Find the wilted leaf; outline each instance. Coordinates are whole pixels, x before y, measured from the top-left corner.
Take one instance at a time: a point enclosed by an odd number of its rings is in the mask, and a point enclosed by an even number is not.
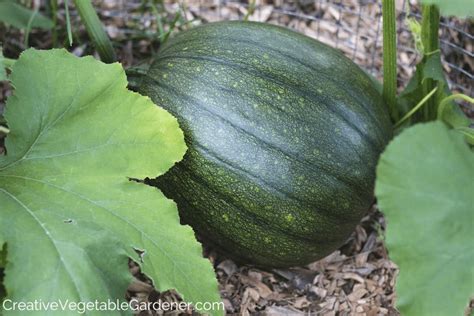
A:
[[[473,279],[474,275],[474,211],[474,154],[465,143],[462,135],[456,131],[450,130],[440,121],[419,124],[405,130],[390,143],[382,155],[377,168],[376,195],[380,206],[387,218],[387,233],[386,240],[392,260],[400,266],[400,274],[397,281],[398,307],[403,315],[462,315],[474,291]]]

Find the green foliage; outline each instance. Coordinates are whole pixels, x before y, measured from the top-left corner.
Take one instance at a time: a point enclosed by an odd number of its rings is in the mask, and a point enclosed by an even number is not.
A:
[[[397,86],[397,66],[396,53],[397,55],[396,46],[396,21],[395,2],[392,0],[382,0],[383,20],[383,96],[385,103],[388,107],[391,118],[396,123],[399,119],[399,111],[396,100]]]
[[[427,79],[432,79],[434,83],[434,88],[437,88],[436,92],[432,97],[437,105],[446,97],[450,94],[447,82],[444,76],[439,51],[425,57],[416,67],[416,71],[403,92],[399,95],[398,99],[399,109],[403,112],[408,112],[425,97],[426,94],[424,90],[423,84]],[[427,120],[432,120],[436,118],[436,112],[431,117],[427,118],[421,110],[411,117],[410,123],[414,123]]]
[[[2,48],[0,45],[0,81],[4,81],[7,80],[7,76],[6,69],[5,59],[3,55]]]
[[[438,6],[440,10],[443,15],[454,15],[460,17],[465,17],[474,16],[474,1],[470,0],[420,0],[424,4],[433,4]]]
[[[126,287],[130,279],[127,266],[127,257],[133,258],[152,279],[159,290],[175,288],[190,302],[219,300],[214,272],[210,263],[202,257],[202,251],[190,227],[180,225],[175,203],[169,200],[158,190],[127,179],[161,175],[182,157],[186,149],[181,131],[175,118],[147,98],[127,90],[125,73],[119,64],[106,65],[91,57],[77,58],[63,50],[39,51],[29,49],[24,52],[13,67],[11,78],[16,93],[8,99],[5,116],[12,131],[6,139],[7,156],[0,156],[0,231],[8,246],[5,285],[10,299],[17,301],[64,299],[76,301],[123,299]],[[144,252],[139,257],[135,249]]]
[[[116,55],[111,42],[107,35],[99,18],[90,0],[75,0],[74,2],[77,10],[85,26],[87,31],[99,54],[101,58],[101,60],[107,63],[111,63],[116,61]]]
[[[432,123],[419,124],[404,131],[392,141],[382,155],[377,168],[376,194],[380,206],[387,218],[387,232],[386,241],[392,259],[400,266],[400,273],[397,282],[398,307],[403,315],[461,315],[474,290],[473,277],[474,248],[473,243],[474,220],[472,207],[474,203],[473,187],[474,171],[474,154],[464,142],[462,135],[453,130],[449,130],[442,122],[437,121]]]
[[[20,29],[26,29],[38,27],[38,28],[49,29],[53,27],[53,22],[48,18],[37,12],[28,9],[19,4],[15,1],[11,0],[0,0],[0,22],[8,24]]]
[[[474,120],[467,117],[457,105],[451,101],[457,99],[461,99],[474,105],[474,99],[462,94],[456,94],[445,98],[446,99],[442,100],[438,109],[438,118],[442,120],[450,126],[464,135],[466,140],[469,144],[474,145],[474,129],[470,127],[474,125]]]

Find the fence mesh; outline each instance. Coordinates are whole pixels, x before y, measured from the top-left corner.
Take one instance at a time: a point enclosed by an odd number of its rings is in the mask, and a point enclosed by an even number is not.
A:
[[[247,18],[251,20],[266,22],[287,26],[341,50],[358,64],[380,79],[382,75],[382,14],[381,1],[375,0],[302,0],[288,1],[276,0],[272,1],[258,0],[253,2],[230,0],[191,0],[185,1],[188,6],[186,10],[191,11],[194,17],[209,22],[221,20],[231,20]],[[450,18],[443,18],[440,25],[440,44],[444,70],[448,75],[450,86],[454,91],[473,96],[474,68],[474,24],[472,20],[461,20]],[[407,23],[407,19],[421,20],[419,8],[414,1],[404,0],[396,0],[398,19],[398,44],[399,86],[402,87],[407,84],[409,79],[415,70],[415,66],[420,56],[415,47],[415,41]]]

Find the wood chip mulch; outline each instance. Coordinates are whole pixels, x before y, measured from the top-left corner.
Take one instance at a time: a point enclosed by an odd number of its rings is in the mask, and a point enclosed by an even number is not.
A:
[[[398,269],[396,265],[389,260],[382,236],[385,229],[385,222],[381,213],[374,207],[371,211],[361,222],[345,245],[327,257],[304,267],[266,271],[247,265],[239,265],[212,250],[206,252],[216,270],[220,291],[225,307],[227,315],[368,315],[399,315],[394,306],[395,295],[394,284]],[[131,270],[136,279],[129,288],[128,297],[145,302],[161,300],[171,302],[181,301],[179,297],[174,291],[159,293],[151,286],[151,282],[141,273],[135,264],[131,261]],[[168,315],[193,314],[192,310],[185,312],[142,311],[139,315]]]

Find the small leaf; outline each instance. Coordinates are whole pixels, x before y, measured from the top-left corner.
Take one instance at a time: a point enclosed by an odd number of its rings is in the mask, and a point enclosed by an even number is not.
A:
[[[449,130],[441,121],[419,124],[405,130],[390,143],[382,155],[377,168],[376,193],[379,204],[387,218],[387,233],[386,240],[391,258],[400,266],[400,274],[397,281],[397,305],[403,315],[462,315],[474,290],[473,278],[474,274],[473,264],[474,260],[473,236],[474,226],[473,210],[474,200],[473,190],[474,168],[474,154],[465,143],[461,134],[453,130]]]
[[[124,70],[118,63],[106,65],[90,57],[78,58],[64,50],[39,51],[31,49],[24,52],[13,66],[11,80],[16,93],[8,99],[5,115],[11,131],[5,141],[7,156],[0,156],[0,229],[8,247],[5,285],[9,296],[13,301],[56,300],[85,301],[104,300],[108,298],[123,299],[128,279],[127,256],[142,264],[143,271],[152,278],[160,291],[175,288],[189,302],[219,302],[216,279],[211,263],[202,257],[202,249],[189,226],[180,225],[176,205],[158,190],[136,182],[128,181],[128,177],[141,179],[161,175],[182,158],[186,148],[183,135],[175,118],[147,98],[126,89],[127,84]],[[140,258],[135,249],[144,251]]]
[[[34,28],[36,27],[46,29],[51,29],[54,25],[52,21],[48,18],[37,12],[35,12],[26,8],[12,0],[0,0],[0,22],[8,24],[20,29],[27,29],[29,25],[29,22],[34,14],[33,20],[31,22],[30,27]]]
[[[443,69],[441,61],[440,53],[439,51],[437,52],[432,54],[427,57],[424,63],[423,68],[423,81],[427,78],[431,78],[432,79],[440,82],[444,82],[445,78]]]
[[[474,16],[474,1],[470,0],[420,0],[424,4],[434,4],[438,6],[440,10],[443,15],[453,15],[459,17],[465,17]]]
[[[403,92],[399,96],[397,101],[400,107],[404,112],[404,114],[408,112],[425,97],[425,92],[423,91],[422,82],[428,78],[430,78],[436,81],[438,89],[433,97],[435,103],[438,104],[446,97],[450,95],[449,87],[444,75],[439,52],[438,52],[425,56],[421,62],[416,67],[416,71]],[[412,122],[416,122],[424,120],[424,117],[420,114],[413,115]]]

